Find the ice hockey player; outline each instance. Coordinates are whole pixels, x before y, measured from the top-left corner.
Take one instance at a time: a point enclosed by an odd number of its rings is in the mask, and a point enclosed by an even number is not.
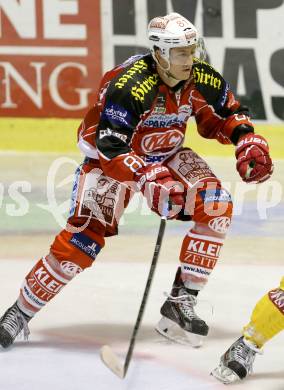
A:
[[[232,202],[229,194],[204,160],[189,148],[183,147],[187,121],[191,116],[195,117],[198,132],[207,139],[217,139],[221,144],[236,144],[237,171],[245,182],[261,182],[269,178],[273,170],[267,142],[262,136],[255,134],[249,115],[249,111],[236,100],[226,81],[214,68],[196,57],[200,44],[200,38],[194,25],[176,12],[166,16],[153,18],[148,26],[149,54],[133,56],[105,74],[101,82],[96,103],[86,115],[78,131],[78,146],[87,156],[76,172],[68,224],[55,238],[48,253],[37,262],[25,278],[16,302],[6,312],[0,321],[0,344],[4,347],[10,346],[22,329],[27,329],[27,323],[80,272],[91,266],[105,243],[105,238],[116,234],[119,219],[134,192],[141,191],[153,211],[160,216],[167,197],[173,205],[169,218],[194,222],[183,241],[179,256],[181,263],[176,275],[171,293],[161,309],[162,319],[157,328],[164,335],[170,335],[170,328],[175,324],[187,334],[207,336],[209,326],[194,312],[198,293],[204,286],[217,262],[232,215]]]
[[[257,353],[262,353],[262,346],[266,343],[280,332],[284,330],[284,276],[279,287],[270,291],[259,300],[253,310],[249,324],[244,327],[242,336],[232,344],[229,348],[221,357],[219,366],[212,371],[212,375],[224,383],[228,384],[245,378],[252,373],[254,360]]]

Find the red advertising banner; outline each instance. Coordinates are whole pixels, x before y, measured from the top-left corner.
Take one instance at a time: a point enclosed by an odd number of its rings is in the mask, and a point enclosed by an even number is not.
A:
[[[85,114],[86,110],[94,101],[94,95],[98,87],[102,71],[101,62],[100,0],[0,0],[0,116],[21,117],[55,117],[72,118],[81,117]]]

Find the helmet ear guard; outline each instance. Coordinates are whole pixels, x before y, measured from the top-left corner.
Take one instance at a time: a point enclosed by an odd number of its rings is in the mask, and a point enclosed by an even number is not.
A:
[[[164,49],[166,48],[161,49],[161,48],[155,45],[153,47],[153,52],[151,49],[152,56],[154,59],[164,71],[168,71],[170,69],[169,50]],[[160,50],[162,58],[167,62],[167,67],[165,68],[161,65],[156,56],[156,51],[159,50]]]

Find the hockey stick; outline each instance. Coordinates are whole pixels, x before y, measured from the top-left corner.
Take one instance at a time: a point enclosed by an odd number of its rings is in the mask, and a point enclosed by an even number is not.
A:
[[[117,356],[108,345],[104,345],[101,349],[100,354],[102,360],[107,367],[111,370],[119,377],[123,379],[126,375],[132,356],[137,334],[142,320],[150,290],[159,255],[165,229],[167,217],[162,215],[160,222],[160,224],[156,243],[151,265],[142,300],[139,310],[135,325],[133,330],[127,354],[123,365]]]

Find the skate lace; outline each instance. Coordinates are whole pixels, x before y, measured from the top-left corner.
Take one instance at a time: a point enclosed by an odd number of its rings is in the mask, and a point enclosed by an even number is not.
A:
[[[19,310],[15,307],[13,307],[6,312],[0,322],[0,325],[10,334],[13,339],[15,338],[23,332],[24,339],[27,340],[30,333],[28,326],[28,324],[26,320]]]
[[[200,319],[197,315],[194,310],[194,306],[196,305],[197,301],[197,300],[193,295],[187,294],[180,295],[176,297],[172,296],[172,295],[165,292],[164,294],[166,295],[169,300],[170,301],[178,304],[180,308],[184,315],[190,319]]]
[[[242,341],[236,345],[234,351],[233,349],[233,353],[235,360],[236,360],[247,368],[249,368],[251,367],[254,360],[255,354],[259,351],[257,351],[253,349],[248,346]]]

